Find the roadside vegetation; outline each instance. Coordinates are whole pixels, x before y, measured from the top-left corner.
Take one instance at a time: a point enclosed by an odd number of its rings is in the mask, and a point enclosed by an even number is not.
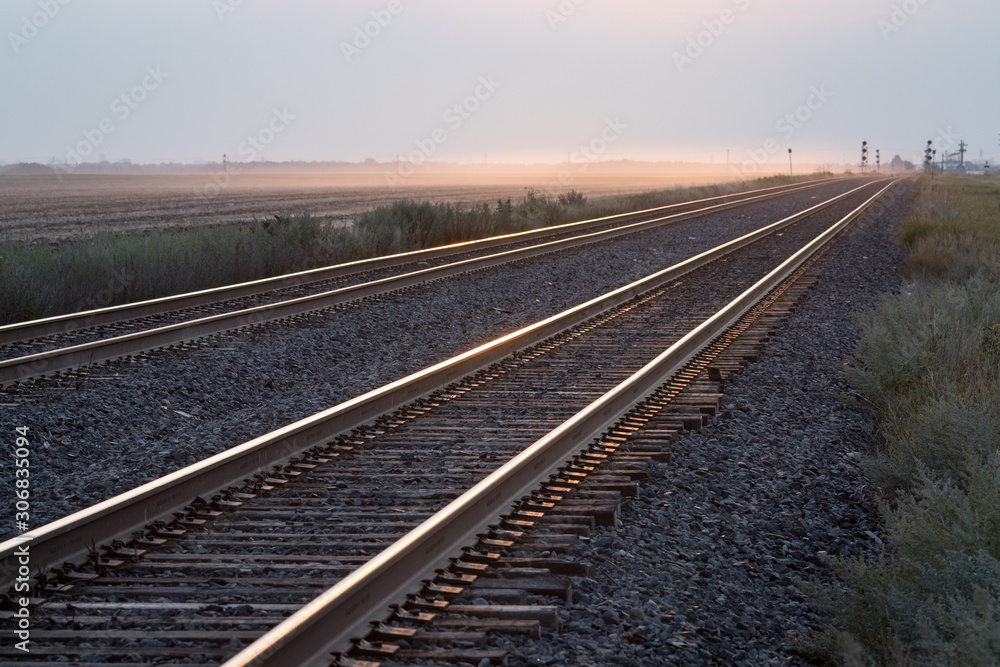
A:
[[[306,214],[280,215],[235,226],[205,227],[144,233],[108,232],[57,247],[0,240],[0,324],[19,322],[259,279],[353,260],[437,246],[691,200],[816,178],[769,177],[747,182],[663,190],[589,200],[575,190],[552,198],[529,189],[522,200],[513,204],[510,199],[470,209],[426,202],[402,201],[366,212],[351,226],[336,226]]]
[[[848,665],[1000,665],[1000,179],[993,177],[921,177],[918,183],[912,211],[898,235],[898,243],[909,251],[906,282],[899,293],[885,296],[876,309],[859,316],[862,331],[857,366],[847,371],[850,384],[867,399],[876,419],[879,448],[867,467],[884,519],[884,552],[875,560],[837,559],[832,562],[844,585],[836,590],[811,589],[818,604],[830,613],[837,627],[828,631],[817,648],[830,663]]]

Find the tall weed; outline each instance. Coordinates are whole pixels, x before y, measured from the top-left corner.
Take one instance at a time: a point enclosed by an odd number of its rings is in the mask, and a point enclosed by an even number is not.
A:
[[[911,214],[896,239],[911,251],[907,271],[911,282],[898,294],[885,297],[875,309],[857,316],[862,333],[857,352],[858,364],[847,372],[847,380],[871,402],[878,426],[879,446],[867,465],[875,488],[880,488],[885,542],[891,546],[877,559],[833,559],[833,565],[843,584],[831,590],[810,586],[815,604],[829,613],[834,623],[815,646],[826,661],[848,665],[1000,665],[1000,332],[1000,272],[997,260],[1000,243],[1000,181],[992,179],[921,177]]]

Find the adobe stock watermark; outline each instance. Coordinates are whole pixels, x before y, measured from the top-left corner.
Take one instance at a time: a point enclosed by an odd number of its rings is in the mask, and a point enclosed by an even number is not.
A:
[[[584,172],[593,164],[599,161],[621,137],[629,127],[617,115],[614,119],[606,118],[603,128],[590,142],[583,144],[569,154],[567,166],[560,170],[555,181],[547,184],[543,191],[547,196],[556,196],[572,183],[574,176]]]
[[[954,132],[951,126],[945,128],[938,126],[937,134],[932,143],[932,147],[936,152],[940,154],[941,158],[947,162],[949,158],[949,151],[953,151],[959,147],[962,141],[962,136]]]
[[[559,26],[569,20],[587,0],[562,0],[555,9],[546,10],[545,15],[547,21],[552,31],[557,30]]]
[[[737,20],[739,13],[747,10],[751,4],[751,0],[731,0],[737,9],[727,8],[722,10],[716,18],[703,21],[704,29],[689,38],[683,51],[674,51],[673,59],[679,73],[683,73],[686,68],[694,64],[725,33],[729,26],[733,25]]]
[[[281,109],[274,107],[269,121],[255,133],[248,135],[237,147],[238,154],[245,158],[247,162],[253,162],[260,158],[267,147],[275,141],[277,137],[287,129],[296,116],[288,111],[286,106]],[[194,190],[195,195],[205,198],[213,197],[221,193],[222,189],[229,186],[233,175],[238,175],[242,173],[242,169],[239,164],[232,165],[224,162],[223,169],[211,175],[211,182]]]
[[[111,116],[107,116],[97,123],[96,127],[82,130],[83,139],[75,144],[66,146],[65,164],[55,166],[58,174],[64,173],[83,163],[117,128],[115,121],[125,122],[141,104],[147,100],[151,92],[157,89],[169,75],[158,66],[147,66],[144,75],[139,84],[113,100],[110,106]]]
[[[243,4],[243,0],[213,0],[212,6],[216,13],[219,20],[224,21],[228,15],[234,12]]]
[[[397,16],[402,13],[404,8],[400,0],[390,0],[384,9],[370,11],[373,20],[367,22],[362,26],[355,26],[353,38],[350,42],[345,41],[341,42],[340,47],[346,61],[349,64],[366,49],[386,30]]]
[[[413,141],[417,149],[410,152],[403,161],[397,161],[395,173],[385,172],[386,185],[394,186],[411,176],[421,167],[426,164],[437,151],[439,147],[447,143],[452,133],[459,130],[481,107],[483,103],[490,99],[502,85],[491,75],[480,76],[474,92],[446,109],[442,115],[442,119],[449,129],[438,127],[431,131],[427,137]]]
[[[815,115],[835,94],[824,85],[812,86],[809,95],[804,103],[792,111],[785,114],[775,122],[774,129],[786,142],[791,140],[800,129],[813,119]],[[771,156],[780,150],[779,141],[772,136],[765,140],[760,148],[752,149],[747,151],[748,159],[743,161],[740,165],[739,171],[745,178],[756,174],[763,165],[767,164]]]
[[[13,475],[14,485],[15,526],[19,535],[30,530],[30,517],[32,497],[31,460],[32,446],[27,425],[15,428]],[[11,600],[17,607],[13,614],[14,634],[20,641],[15,644],[15,648],[26,653],[30,652],[30,629],[31,623],[30,606],[30,559],[29,544],[22,544],[10,558],[17,559],[17,576],[10,592],[21,594],[17,596],[11,595]]]
[[[935,147],[939,147],[945,150],[958,147],[962,140],[961,136],[953,131],[951,127],[943,128],[939,126],[935,144]]]
[[[270,144],[274,142],[277,136],[284,132],[296,117],[288,111],[286,106],[280,109],[272,108],[272,114],[266,125],[260,128],[255,134],[247,135],[246,139],[240,143],[237,149],[239,154],[245,157],[250,162],[256,161]]]
[[[63,6],[67,5],[72,0],[38,0],[39,11],[34,12],[29,16],[23,16],[21,20],[21,27],[18,32],[8,31],[8,38],[15,55],[33,39],[61,12]]]
[[[877,26],[882,36],[884,41],[888,42],[893,34],[902,30],[921,9],[923,5],[927,4],[928,0],[904,0],[903,2],[894,4],[890,13],[888,19],[878,19]]]

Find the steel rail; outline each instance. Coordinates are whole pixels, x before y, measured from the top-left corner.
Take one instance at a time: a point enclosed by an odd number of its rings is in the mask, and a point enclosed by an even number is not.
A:
[[[812,256],[845,229],[892,186],[892,182],[788,259],[625,381],[528,448],[379,555],[294,614],[226,663],[224,667],[263,667],[290,665],[309,667],[330,664],[329,653],[349,650],[353,639],[365,636],[370,622],[386,617],[392,604],[461,553],[462,548],[500,519],[503,510],[551,475],[633,407],[665,382]]]
[[[586,321],[768,235],[811,216],[865,188],[867,184],[615,290],[433,366],[216,455],[0,544],[0,591],[10,587],[18,573],[18,549],[30,548],[30,572],[84,559],[90,546],[122,539],[151,522],[169,518],[197,497],[209,498],[255,474],[286,462],[297,454],[376,418],[420,397],[425,396],[514,353]]]
[[[270,321],[298,315],[460,274],[492,267],[540,255],[630,234],[646,228],[676,223],[742,206],[747,203],[784,195],[783,192],[753,197],[655,219],[632,223],[605,230],[451,263],[312,295],[196,319],[114,337],[0,361],[0,386],[28,379],[182,343],[226,331],[236,330]]]
[[[267,292],[369,271],[429,260],[478,249],[498,246],[564,232],[585,230],[598,226],[631,220],[682,207],[696,205],[714,201],[777,191],[775,195],[787,194],[814,187],[818,184],[834,183],[841,179],[818,179],[795,184],[735,193],[539,229],[387,256],[360,260],[263,279],[127,304],[90,310],[0,326],[0,345],[102,325],[115,323]]]

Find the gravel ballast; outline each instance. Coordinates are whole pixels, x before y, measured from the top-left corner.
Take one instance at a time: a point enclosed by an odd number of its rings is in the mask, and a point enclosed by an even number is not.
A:
[[[874,554],[880,550],[878,510],[870,500],[858,460],[874,446],[868,418],[849,403],[851,391],[841,376],[858,336],[852,314],[875,304],[879,295],[898,287],[904,253],[889,240],[896,222],[904,217],[913,188],[903,183],[886,211],[867,215],[813,268],[822,279],[763,350],[758,360],[728,382],[720,412],[705,429],[686,433],[672,449],[672,463],[657,463],[639,495],[625,506],[618,529],[599,529],[577,555],[596,566],[596,578],[577,580],[573,604],[561,607],[563,630],[538,642],[503,640],[497,644],[511,651],[510,665],[809,665],[796,648],[802,638],[814,637],[825,622],[808,604],[796,583],[805,580],[834,581],[825,557]]]
[[[758,204],[596,245],[527,260],[348,306],[346,310],[300,317],[294,322],[275,322],[201,341],[192,349],[154,352],[137,359],[111,362],[73,376],[32,381],[0,391],[3,421],[9,431],[23,425],[32,430],[32,526],[37,527],[448,358],[796,212],[857,185],[835,184],[807,193]],[[1,476],[8,487],[14,482],[9,467]]]
[[[801,577],[833,581],[825,556],[864,554],[878,549],[878,515],[866,495],[858,459],[872,446],[867,418],[843,399],[851,394],[840,374],[857,338],[852,315],[898,284],[902,252],[888,241],[895,220],[901,219],[913,188],[902,185],[887,210],[867,215],[811,270],[822,278],[753,364],[728,382],[720,413],[701,432],[685,434],[673,447],[673,462],[655,464],[639,496],[625,504],[618,528],[597,530],[576,555],[596,565],[596,578],[576,581],[574,602],[562,607],[562,631],[538,642],[508,637],[493,640],[510,652],[510,665],[807,664],[788,642],[818,632],[824,621],[811,610],[796,585]],[[37,526],[301,418],[662,268],[832,195],[834,187],[824,193],[768,203],[619,240],[447,280],[339,310],[216,337],[181,350],[158,352],[136,360],[116,362],[66,377],[31,382],[0,392],[5,427],[30,426],[32,445],[32,526]]]

